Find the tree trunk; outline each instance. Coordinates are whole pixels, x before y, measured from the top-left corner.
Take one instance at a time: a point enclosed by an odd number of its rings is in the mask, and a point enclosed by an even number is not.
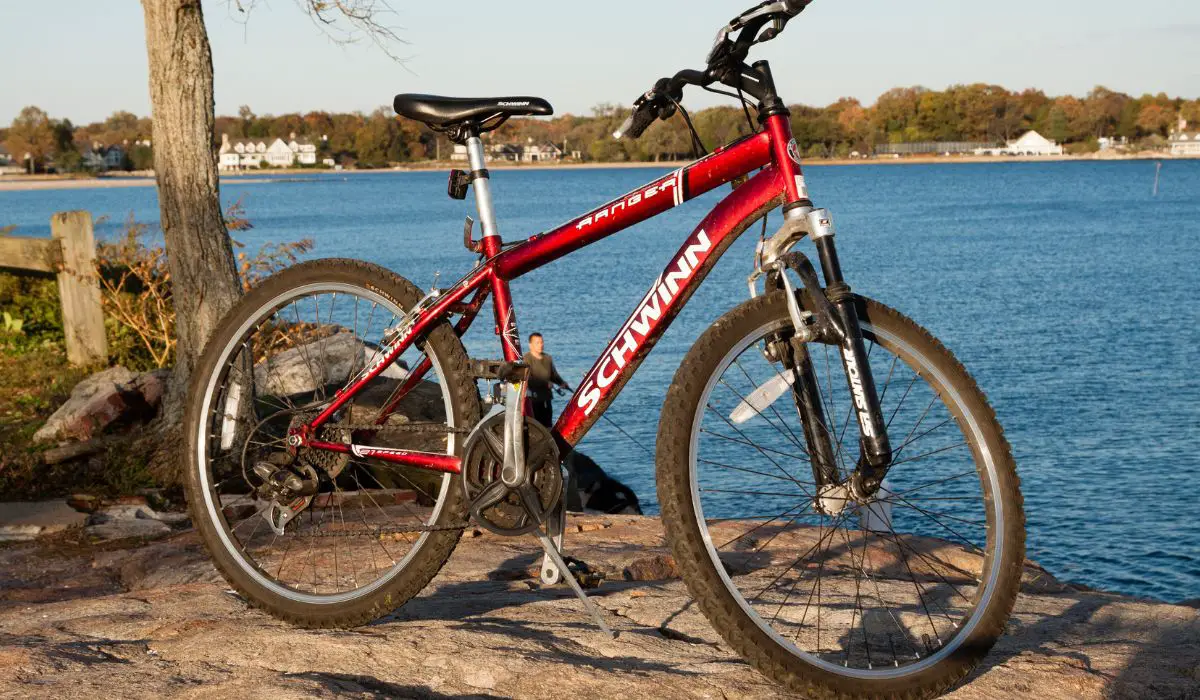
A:
[[[153,123],[154,166],[176,318],[176,365],[163,402],[161,426],[165,431],[179,431],[188,379],[202,349],[221,318],[242,294],[236,264],[222,214],[214,142],[214,110],[212,58],[200,0],[142,0],[145,20]],[[164,438],[163,446],[171,446],[170,453],[179,442]],[[170,475],[174,465],[163,465]]]

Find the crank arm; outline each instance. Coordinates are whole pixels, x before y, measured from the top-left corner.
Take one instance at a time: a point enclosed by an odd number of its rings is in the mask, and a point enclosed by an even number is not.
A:
[[[502,482],[508,486],[513,487],[524,483],[527,466],[524,448],[524,401],[526,390],[526,381],[522,379],[508,384],[505,407],[504,457],[501,475]]]

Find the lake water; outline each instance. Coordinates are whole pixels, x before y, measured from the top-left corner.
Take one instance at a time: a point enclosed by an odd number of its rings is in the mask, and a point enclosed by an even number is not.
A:
[[[1200,161],[1164,163],[1158,197],[1152,196],[1155,164],[1126,162],[904,165],[809,168],[808,179],[815,200],[836,213],[843,268],[855,290],[896,307],[932,331],[961,359],[989,396],[1013,446],[1027,502],[1029,555],[1063,578],[1119,592],[1176,600],[1200,597],[1200,510],[1197,506],[1200,369]],[[446,198],[444,172],[327,174],[257,183],[226,181],[221,190],[228,203],[240,199],[255,228],[237,235],[251,250],[264,242],[315,238],[315,256],[351,256],[381,263],[427,288],[438,269],[444,284],[468,270],[474,258],[461,247],[462,218],[472,208]],[[682,241],[724,188],[515,281],[514,294],[522,333],[541,330],[561,372],[574,386]],[[642,444],[652,450],[663,395],[680,360],[702,329],[745,297],[754,236],[748,234],[731,249],[607,414]],[[632,169],[497,171],[493,180],[502,234],[511,240],[541,231],[656,177],[660,170]],[[159,215],[153,187],[0,193],[0,225],[16,224],[21,235],[48,235],[49,216],[59,209],[84,209],[108,218],[97,230],[111,236],[128,216],[153,224]],[[650,513],[657,511],[652,458],[602,420],[580,447],[635,490]],[[466,340],[473,355],[500,356],[490,323],[483,318]]]

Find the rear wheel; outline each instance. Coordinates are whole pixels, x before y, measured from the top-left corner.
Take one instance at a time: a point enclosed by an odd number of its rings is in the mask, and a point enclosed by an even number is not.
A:
[[[379,360],[389,333],[422,296],[416,286],[380,267],[350,260],[319,260],[291,267],[256,286],[223,320],[195,369],[185,421],[188,461],[186,485],[193,520],[216,565],[229,583],[258,607],[297,625],[320,627],[360,625],[393,610],[418,593],[440,569],[459,540],[467,514],[458,477],[359,457],[349,453],[288,446],[288,431],[314,418],[348,382]],[[467,431],[479,420],[479,398],[464,349],[451,328],[442,323],[362,389],[312,438],[329,443],[357,444],[457,455]],[[428,362],[429,371],[421,381],[409,384],[407,374]]]
[[[664,522],[687,585],[716,630],[758,670],[808,697],[928,697],[944,691],[972,669],[1001,634],[1014,603],[1024,559],[1024,520],[1018,480],[1007,442],[984,395],[954,357],[924,329],[892,309],[867,299],[858,300],[858,313],[893,450],[893,464],[881,490],[869,499],[816,506],[817,490],[803,432],[782,365],[768,359],[767,342],[793,331],[783,292],[753,299],[724,316],[697,341],[677,372],[666,399],[658,434],[658,482]],[[823,396],[839,480],[849,479],[860,453],[852,400],[836,347],[809,342],[807,347]],[[773,384],[777,391],[759,391],[757,404],[750,393]],[[779,397],[763,406],[763,394]]]

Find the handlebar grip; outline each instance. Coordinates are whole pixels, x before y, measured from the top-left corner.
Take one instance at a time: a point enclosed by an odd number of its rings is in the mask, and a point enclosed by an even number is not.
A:
[[[613,133],[613,137],[618,140],[626,136],[636,140],[657,118],[655,111],[650,105],[645,104],[636,108],[620,127]]]

